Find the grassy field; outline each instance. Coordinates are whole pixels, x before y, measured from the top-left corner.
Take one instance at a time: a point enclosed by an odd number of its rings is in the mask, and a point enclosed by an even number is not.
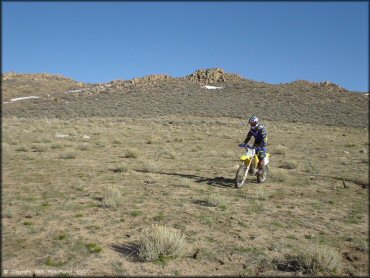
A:
[[[270,176],[265,184],[256,184],[256,177],[249,178],[245,187],[237,190],[234,186],[234,178],[242,151],[236,146],[244,140],[248,128],[244,121],[230,118],[181,117],[170,116],[144,119],[121,118],[31,119],[13,117],[3,118],[2,158],[3,162],[2,190],[3,270],[31,271],[40,270],[40,274],[77,275],[234,275],[341,275],[367,276],[369,270],[368,261],[368,128],[359,128],[273,122],[263,122],[268,127],[271,157]]]

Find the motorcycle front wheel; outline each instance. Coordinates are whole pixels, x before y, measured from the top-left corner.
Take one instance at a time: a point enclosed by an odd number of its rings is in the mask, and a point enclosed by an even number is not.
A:
[[[265,164],[264,169],[262,174],[257,174],[257,181],[258,183],[262,183],[266,181],[268,175],[269,169],[267,164],[266,166]]]
[[[236,173],[235,182],[235,187],[237,188],[241,188],[244,184],[246,180],[248,174],[247,172],[247,168],[244,163],[238,168],[238,169]]]

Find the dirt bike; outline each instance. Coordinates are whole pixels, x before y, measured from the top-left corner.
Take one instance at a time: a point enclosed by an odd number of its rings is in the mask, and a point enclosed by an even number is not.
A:
[[[266,152],[266,156],[264,159],[264,166],[263,170],[259,171],[258,167],[259,159],[255,148],[248,145],[241,144],[246,150],[246,154],[242,155],[240,159],[242,163],[238,169],[236,174],[235,181],[235,187],[240,188],[245,184],[248,174],[252,176],[257,175],[257,183],[264,183],[267,178],[269,170],[268,166],[270,154]]]

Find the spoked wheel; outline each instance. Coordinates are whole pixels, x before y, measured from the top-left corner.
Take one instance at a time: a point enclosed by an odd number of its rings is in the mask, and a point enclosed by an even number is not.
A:
[[[244,184],[246,180],[248,174],[247,170],[247,166],[246,168],[245,164],[243,164],[238,168],[235,179],[235,184],[236,188],[241,188]]]
[[[262,173],[263,174],[258,174],[257,172],[257,182],[260,183],[264,183],[267,178],[269,170],[268,166],[266,164]]]

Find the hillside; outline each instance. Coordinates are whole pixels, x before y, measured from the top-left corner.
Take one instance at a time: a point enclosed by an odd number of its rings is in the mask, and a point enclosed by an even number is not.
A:
[[[185,77],[173,77],[167,74],[151,75],[130,80],[117,80],[102,84],[84,84],[59,75],[43,74],[4,74],[2,86],[2,228],[2,260],[4,276],[170,276],[228,276],[232,277],[281,276],[366,276],[369,272],[369,216],[368,96],[348,91],[330,82],[317,83],[300,80],[286,84],[273,85],[246,79],[236,74],[225,73],[222,69],[198,70]],[[243,188],[235,188],[235,175],[241,163],[240,158],[245,151],[237,146],[244,140],[249,127],[246,120],[252,113],[260,116],[268,132],[268,151],[271,155],[267,180],[258,184],[256,176],[248,176]]]
[[[246,79],[237,74],[226,73],[221,69],[199,70],[185,77],[175,78],[166,74],[154,75],[128,80],[116,80],[108,83],[96,84],[85,84],[59,75],[39,74],[4,74],[2,82],[3,112],[3,117],[43,117],[67,119],[77,117],[150,117],[170,115],[186,115],[208,117],[221,117],[244,118],[251,114],[257,114],[263,119],[289,122],[331,125],[366,127],[368,123],[368,96],[347,91],[339,86],[328,81],[318,83],[299,80],[291,83],[275,85]],[[32,96],[39,97],[15,102],[10,99]],[[207,89],[205,85],[213,86],[219,89]]]

